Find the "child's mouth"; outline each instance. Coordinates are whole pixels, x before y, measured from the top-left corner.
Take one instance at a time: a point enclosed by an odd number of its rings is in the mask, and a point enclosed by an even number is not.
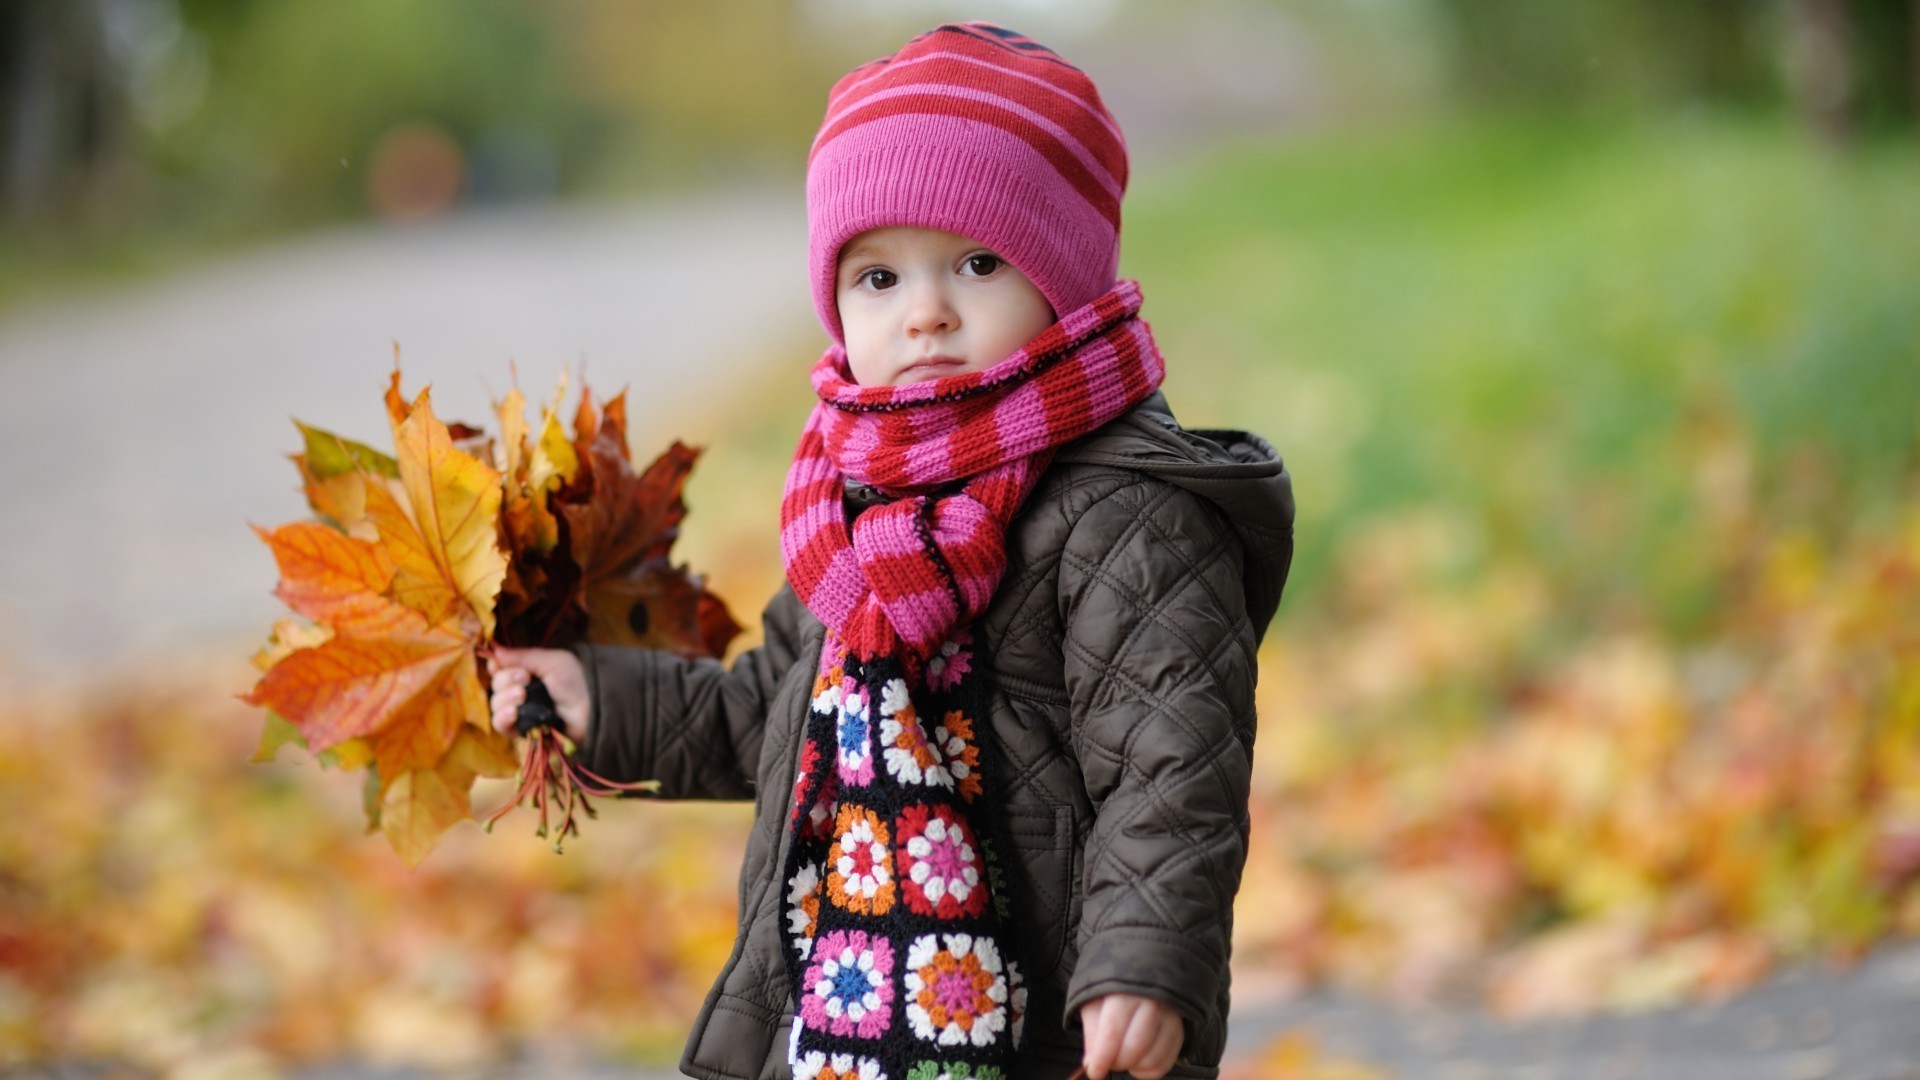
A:
[[[907,366],[901,373],[903,377],[919,377],[923,378],[938,377],[949,372],[955,368],[963,366],[965,362],[963,358],[945,355],[937,355],[918,359]]]

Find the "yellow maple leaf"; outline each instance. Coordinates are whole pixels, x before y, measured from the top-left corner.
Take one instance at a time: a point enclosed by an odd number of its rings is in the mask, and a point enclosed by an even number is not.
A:
[[[508,563],[499,545],[497,522],[502,496],[499,473],[485,463],[454,446],[448,428],[432,414],[429,391],[422,390],[403,420],[394,426],[399,479],[409,503],[414,536],[400,539],[396,559],[412,580],[429,577],[423,566],[408,563],[408,556],[424,556],[439,584],[454,598],[453,607],[463,606],[479,620],[483,637],[493,636],[494,606]],[[386,540],[394,542],[388,531],[396,526],[389,512],[383,521],[373,486],[368,486],[368,506]],[[425,580],[410,582],[426,593]]]

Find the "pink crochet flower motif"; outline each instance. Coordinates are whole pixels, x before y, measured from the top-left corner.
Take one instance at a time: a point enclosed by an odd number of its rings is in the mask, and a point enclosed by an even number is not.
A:
[[[895,993],[892,978],[894,957],[891,944],[883,937],[853,930],[830,932],[819,939],[813,951],[813,958],[802,980],[801,1020],[808,1028],[865,1039],[877,1039],[887,1031]]]
[[[947,919],[978,916],[984,911],[988,897],[974,835],[964,821],[949,807],[917,805],[906,808],[896,825],[899,842],[898,869],[907,905],[917,913]]]
[[[949,690],[957,687],[962,679],[971,669],[971,635],[963,630],[953,638],[944,643],[936,653],[927,660],[925,669],[927,685],[937,690]]]
[[[937,935],[946,941],[944,949],[933,934],[918,937],[908,948],[903,979],[907,1020],[914,1034],[921,1039],[945,1046],[989,1046],[1008,1025],[1009,986],[997,946],[991,939],[962,933]]]

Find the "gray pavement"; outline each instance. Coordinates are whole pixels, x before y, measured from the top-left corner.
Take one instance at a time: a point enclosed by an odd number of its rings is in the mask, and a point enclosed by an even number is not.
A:
[[[1718,1003],[1569,1019],[1512,1022],[1467,1009],[1405,1009],[1346,996],[1318,995],[1283,1004],[1251,1004],[1235,1011],[1230,1053],[1248,1056],[1289,1028],[1308,1032],[1326,1053],[1369,1063],[1396,1080],[1843,1080],[1912,1080],[1920,1077],[1920,942],[1891,942],[1876,950],[1854,969],[1841,973],[1818,961],[1787,966],[1756,988]]]
[[[0,594],[0,676],[89,671],[162,658],[186,646],[226,645],[259,637],[283,611],[270,594],[273,562],[246,522],[275,525],[307,516],[288,455],[300,445],[290,417],[379,445],[391,445],[380,401],[398,342],[408,393],[432,382],[437,415],[495,426],[487,402],[510,387],[511,361],[530,400],[545,399],[563,367],[573,366],[603,396],[630,385],[638,453],[648,426],[736,378],[769,348],[807,342],[813,318],[804,285],[804,211],[799,192],[730,191],[658,205],[568,207],[457,217],[406,228],[361,227],[306,238],[148,283],[74,296],[0,318]]]

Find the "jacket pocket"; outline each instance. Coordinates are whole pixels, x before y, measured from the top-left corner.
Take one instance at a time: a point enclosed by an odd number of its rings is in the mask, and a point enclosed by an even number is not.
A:
[[[1067,941],[1072,933],[1076,884],[1074,877],[1074,828],[1072,808],[1065,805],[1007,804],[1002,811],[1003,828],[1014,852],[1013,865],[1007,884],[1014,930],[1028,971],[1027,979],[1029,986],[1047,982],[1058,972]]]

